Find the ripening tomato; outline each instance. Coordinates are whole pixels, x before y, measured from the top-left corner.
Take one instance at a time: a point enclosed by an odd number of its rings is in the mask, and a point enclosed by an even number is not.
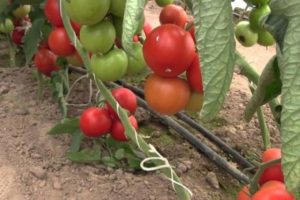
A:
[[[137,108],[137,98],[135,94],[130,90],[126,88],[119,88],[112,90],[112,94],[121,107],[129,111],[130,114],[134,114]],[[109,104],[107,102],[107,106],[108,110],[113,118],[118,118],[118,116],[117,114]]]
[[[260,179],[259,180],[260,185],[264,184],[266,182],[271,180],[275,180],[279,181],[284,182],[284,177],[283,175],[281,163],[279,163],[266,169],[264,171],[261,175]],[[262,156],[262,162],[267,162],[281,158],[281,149],[277,148],[270,148],[265,151]]]
[[[248,186],[244,186],[240,192],[239,192],[237,196],[237,200],[251,200],[250,194]]]
[[[31,5],[21,5],[16,9],[15,9],[12,13],[15,18],[23,18],[27,15],[28,15],[31,10]]]
[[[13,31],[12,32],[12,40],[16,45],[20,45],[23,44],[23,38],[25,34],[25,29],[22,27],[15,27]]]
[[[175,77],[182,73],[189,67],[193,60],[195,55],[195,45],[193,40],[190,34],[180,27],[176,25],[172,24],[166,24],[160,26],[153,30],[150,34],[146,39],[144,43],[143,50],[145,60],[149,67],[156,73],[161,76],[166,77]]]
[[[94,107],[90,107],[83,112],[80,118],[80,128],[86,137],[99,137],[109,132],[111,128],[112,124],[112,119],[111,119],[108,111],[104,108]]]
[[[145,93],[145,99],[150,107],[156,111],[162,114],[171,115],[176,113],[184,109],[188,102],[191,94],[190,89],[186,81],[178,77],[174,78],[167,78],[161,77],[155,74],[151,74],[147,79],[145,83],[144,89]]]
[[[45,4],[44,11],[45,14],[49,22],[54,26],[63,26],[63,22],[60,13],[60,7],[58,1],[59,0],[47,0]]]
[[[49,50],[45,48],[40,48],[35,55],[34,59],[34,63],[36,67],[40,72],[49,77],[50,77],[52,72],[54,71],[58,71],[59,69],[60,68],[55,65],[57,57],[54,53]]]
[[[83,61],[81,57],[77,51],[72,55],[68,56],[67,55],[66,59],[70,65],[81,67],[83,66]]]
[[[174,24],[184,28],[187,21],[187,15],[184,9],[180,6],[173,4],[171,4],[164,7],[161,12],[159,18],[161,24]]]
[[[252,200],[296,200],[296,198],[290,193],[286,190],[281,189],[277,188],[272,188],[268,189],[261,189],[257,192],[255,193],[251,199]]]
[[[61,56],[67,56],[71,55],[75,53],[75,48],[72,44],[70,40],[64,27],[57,27],[53,28],[49,35],[48,42],[50,48],[56,55]]]
[[[109,0],[71,0],[73,1],[67,0],[61,0],[64,5],[67,13],[72,21],[76,22],[83,25],[92,25],[97,23],[101,21],[105,17],[109,10],[111,1]]]
[[[188,83],[192,90],[196,91],[199,93],[203,94],[203,89],[202,76],[200,68],[199,56],[197,55],[196,54],[191,65],[186,71],[186,75],[187,77]]]
[[[128,141],[127,136],[126,138],[125,130],[124,126],[123,126],[121,121],[117,119],[113,120],[111,131],[111,134],[114,139],[118,141]],[[131,124],[134,128],[134,129],[138,129],[138,124],[136,119],[133,115],[128,118]]]
[[[173,3],[174,0],[155,0],[156,4],[161,7],[163,7]]]

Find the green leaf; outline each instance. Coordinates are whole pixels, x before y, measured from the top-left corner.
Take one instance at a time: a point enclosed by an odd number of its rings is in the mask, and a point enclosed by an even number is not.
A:
[[[0,12],[1,14],[6,10],[8,5],[8,1],[6,0],[0,0]]]
[[[141,161],[142,160],[136,157],[131,154],[126,154],[127,161],[129,168],[136,169],[141,169],[140,165]]]
[[[125,150],[121,148],[122,149],[118,149],[115,153],[114,156],[117,160],[121,160],[124,159],[125,155]]]
[[[65,119],[61,122],[54,126],[48,133],[50,135],[58,135],[68,133],[73,133],[78,130],[79,130],[79,118],[74,118],[70,119]]]
[[[78,152],[80,149],[81,143],[84,137],[84,136],[81,131],[82,130],[78,129],[72,134],[72,139],[70,149],[69,147],[69,152]]]
[[[30,63],[32,59],[38,48],[38,44],[40,41],[41,37],[41,29],[43,26],[45,22],[45,20],[41,18],[34,21],[31,28],[29,30],[24,37],[24,45],[23,49],[25,54],[26,62],[28,64]]]
[[[101,152],[99,147],[97,147],[93,149],[85,149],[79,152],[67,152],[66,155],[68,159],[74,162],[85,163],[90,163],[96,161],[100,161],[101,159]]]
[[[147,0],[126,0],[126,4],[124,16],[123,21],[123,29],[122,40],[122,44],[126,52],[130,54],[133,50],[132,49],[133,44],[132,39],[135,34],[135,30],[137,30],[141,18],[143,17],[144,13],[144,7]]]
[[[104,155],[101,160],[103,164],[109,167],[116,167],[117,166],[117,162],[113,157],[105,156]]]
[[[283,171],[285,178],[285,182],[287,189],[296,194],[296,199],[300,198],[300,139],[300,94],[299,90],[300,82],[300,41],[300,0],[272,0],[271,4],[275,14],[280,14],[288,18],[289,22],[285,35],[282,51],[277,47],[277,54],[281,73],[282,85],[282,102],[281,125],[282,153],[282,161]]]
[[[280,78],[280,74],[278,64],[277,58],[273,56],[267,64],[262,73],[260,77],[258,82],[257,87],[250,100],[245,110],[245,118],[247,121],[251,121],[250,120],[259,107],[265,104],[271,100],[277,97],[281,92],[282,83]]]
[[[232,14],[231,1],[225,0],[215,0],[211,1],[203,0],[192,0],[193,5],[192,9],[193,13],[196,32],[197,48],[200,54],[201,69],[203,77],[204,93],[204,102],[201,114],[204,119],[212,119],[217,115],[223,104],[232,79],[235,59],[235,49],[234,30],[232,18]]]

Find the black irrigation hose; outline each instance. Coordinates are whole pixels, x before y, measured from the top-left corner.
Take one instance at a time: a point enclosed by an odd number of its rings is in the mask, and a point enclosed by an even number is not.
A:
[[[175,115],[175,116],[189,125],[198,131],[205,137],[207,138],[214,143],[221,149],[226,153],[232,157],[235,161],[245,168],[253,168],[254,166],[253,164],[246,159],[238,152],[229,146],[222,140],[214,134],[210,132],[192,119],[186,114],[185,114],[181,112]],[[117,83],[127,88],[131,89],[135,93],[141,97],[143,98],[144,94],[143,90],[139,88],[126,83],[122,81],[117,81]]]
[[[172,128],[183,137],[199,151],[201,152],[207,157],[211,160],[219,167],[225,171],[238,180],[245,183],[249,183],[249,178],[239,170],[230,165],[229,163],[209,147],[203,143],[191,133],[186,129],[180,125],[174,120],[170,117],[161,115],[149,108],[147,104],[141,97],[137,96],[139,105],[140,106],[148,110],[153,114],[157,116],[161,119],[161,122],[168,126]],[[79,68],[70,67],[71,71],[77,72],[82,74],[86,74],[86,70]],[[118,81],[117,83],[111,83],[114,85],[118,85],[116,86],[124,85],[124,83],[122,84]],[[137,93],[143,94],[142,90],[141,90]]]

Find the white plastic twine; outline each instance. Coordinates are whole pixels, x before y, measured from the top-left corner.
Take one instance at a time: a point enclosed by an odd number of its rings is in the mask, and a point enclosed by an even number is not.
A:
[[[169,169],[171,173],[171,178],[167,177],[166,178],[171,181],[173,189],[176,191],[175,186],[175,184],[181,187],[185,190],[191,195],[189,196],[193,196],[193,194],[191,190],[187,187],[181,183],[175,180],[174,177],[175,172],[174,172],[173,168],[170,164],[167,159],[160,154],[152,144],[149,144],[150,150],[149,148],[149,153],[153,153],[159,155],[156,157],[150,157],[146,158],[140,163],[140,167],[145,171],[156,171],[162,169]],[[154,161],[157,160],[164,162],[164,164],[158,166],[152,167],[147,167],[146,168],[145,163],[152,161]]]

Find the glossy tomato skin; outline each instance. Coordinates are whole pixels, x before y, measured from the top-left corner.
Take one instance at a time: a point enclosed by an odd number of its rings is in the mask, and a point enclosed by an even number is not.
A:
[[[164,78],[159,76],[155,74],[151,74],[147,79],[145,83],[144,89],[145,93],[145,99],[149,106],[156,111],[162,114],[172,115],[184,109],[188,102],[191,94],[190,89],[186,81],[180,78]]]
[[[281,163],[279,163],[264,170],[259,180],[259,184],[261,185],[268,181],[273,180],[284,182],[284,177],[283,175]],[[262,162],[267,162],[281,158],[281,150],[278,148],[270,148],[265,151],[262,156]]]
[[[23,43],[23,38],[25,34],[25,29],[24,29],[20,27],[15,27],[13,31],[12,32],[12,41],[17,45],[22,45]]]
[[[184,28],[187,21],[187,15],[184,9],[180,6],[173,4],[171,4],[164,7],[161,12],[159,18],[161,24],[174,24]]]
[[[115,41],[116,37],[116,31],[112,23],[108,20],[104,20],[94,25],[83,25],[80,31],[80,40],[85,49],[93,53],[107,53],[112,47]]]
[[[116,119],[113,122],[111,130],[111,134],[114,139],[118,141],[128,141],[128,140],[125,134],[125,129],[120,120]],[[129,120],[131,124],[134,128],[134,129],[138,129],[138,124],[136,118],[134,116],[130,116],[129,119]]]
[[[49,35],[48,42],[50,48],[56,55],[61,56],[67,56],[71,55],[75,53],[75,48],[72,44],[67,34],[66,30],[62,27],[56,27],[54,28],[53,28]]]
[[[128,59],[126,54],[124,50],[118,49],[114,49],[110,51],[107,54],[101,55],[94,54],[91,59],[91,69],[97,78],[103,81],[115,81],[121,79],[125,74],[127,70],[128,64]]]
[[[190,34],[183,29],[176,25],[172,24],[164,24],[154,29],[146,39],[144,43],[143,50],[145,60],[149,67],[156,73],[161,76],[166,77],[175,77],[182,73],[189,67],[193,60],[195,53],[195,45],[192,38]]]
[[[252,198],[251,200],[296,200],[296,198],[291,194],[287,191],[282,189],[275,188],[271,188],[269,189],[262,189],[255,193]]]
[[[148,35],[152,32],[153,28],[151,24],[147,22],[145,22],[143,27],[143,31],[144,31],[146,37],[148,37]]]
[[[104,108],[94,107],[92,107],[85,109],[80,118],[80,128],[86,137],[99,137],[109,132],[111,128],[112,124],[112,119],[111,119],[108,111]]]
[[[71,0],[73,1],[65,0],[61,0],[64,5],[67,13],[72,21],[76,22],[82,25],[92,25],[97,23],[101,21],[105,17],[109,10],[111,1],[109,0],[83,0],[85,1],[79,0]]]
[[[129,113],[134,114],[137,108],[137,98],[135,94],[130,90],[126,88],[119,88],[112,90],[112,94],[121,107],[129,111]],[[113,118],[118,118],[118,116],[117,114],[109,104],[107,102],[107,106],[108,110]]]
[[[34,61],[35,65],[40,72],[49,77],[50,77],[52,72],[54,71],[58,71],[59,69],[59,67],[55,66],[56,61],[57,57],[54,53],[49,50],[45,48],[40,48],[37,52],[34,58]]]
[[[237,200],[251,200],[249,188],[248,186],[244,186],[240,192],[239,192],[237,196]]]
[[[60,13],[60,7],[58,1],[59,0],[47,0],[45,4],[44,11],[45,14],[49,22],[54,26],[63,26],[63,22]]]
[[[286,188],[284,183],[280,181],[276,181],[273,180],[269,181],[263,184],[260,189],[262,190],[263,189],[280,189],[285,190]]]
[[[196,91],[201,94],[203,94],[203,89],[202,74],[200,68],[199,56],[196,53],[191,66],[187,69],[186,74],[189,86],[193,89],[192,90]]]

